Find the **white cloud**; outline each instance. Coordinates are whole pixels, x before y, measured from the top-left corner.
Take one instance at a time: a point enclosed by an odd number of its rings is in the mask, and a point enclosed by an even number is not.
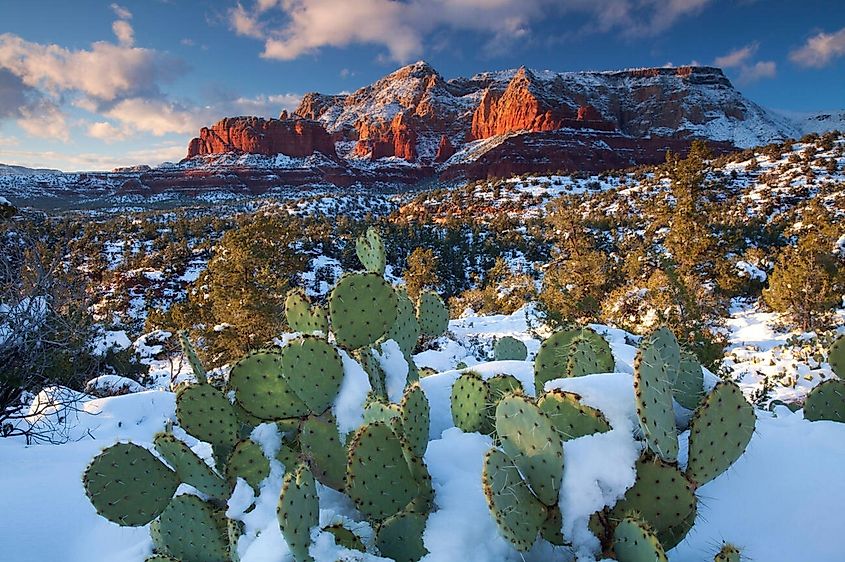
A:
[[[302,99],[300,94],[290,94],[267,95],[260,95],[248,98],[241,97],[210,107],[208,113],[215,113],[221,117],[225,115],[251,115],[269,117],[277,117],[282,110],[292,111],[297,108]]]
[[[402,2],[387,0],[259,0],[247,8],[239,2],[229,13],[230,24],[237,34],[264,40],[263,57],[288,60],[316,52],[325,47],[344,47],[355,44],[370,44],[383,46],[392,60],[405,62],[422,54],[427,36],[441,30],[472,31],[490,34],[491,44],[502,49],[515,40],[529,36],[532,24],[547,18],[553,13],[560,14],[574,13],[586,15],[590,20],[589,30],[603,32],[617,31],[633,35],[655,34],[671,26],[679,19],[700,12],[713,0],[579,0],[564,2],[556,0],[410,0]],[[277,19],[280,12],[285,22],[279,26]]]
[[[88,50],[70,50],[55,44],[42,44],[27,41],[13,34],[0,34],[0,69],[6,69],[16,75],[28,86],[42,89],[55,95],[68,91],[77,91],[100,100],[110,101],[122,96],[133,95],[156,90],[159,82],[175,78],[182,70],[182,64],[163,56],[154,50],[104,42],[94,42]]]
[[[145,164],[153,166],[166,161],[178,161],[186,156],[186,147],[182,144],[168,143],[147,149],[129,151],[118,154],[84,153],[76,152],[68,153],[56,151],[37,151],[15,150],[4,151],[3,158],[17,165],[35,168],[56,168],[66,171],[108,170],[119,167],[140,165]]]
[[[19,117],[16,123],[31,136],[48,139],[57,139],[67,143],[70,137],[66,117],[62,111],[53,103],[42,100],[39,104],[19,108]]]
[[[111,143],[117,141],[125,139],[129,136],[128,130],[119,128],[106,121],[100,121],[89,124],[87,128],[87,132],[88,136],[101,140],[107,143]]]
[[[17,146],[21,143],[18,138],[9,136],[4,136],[0,135],[0,147],[8,147]]]
[[[130,20],[133,16],[130,10],[116,3],[112,3],[110,6],[112,10],[118,18],[124,20]]]
[[[112,25],[113,32],[117,38],[120,45],[124,47],[132,47],[134,44],[134,29],[128,21],[122,20],[116,20]]]
[[[790,59],[801,66],[819,68],[825,67],[834,59],[845,55],[845,28],[832,33],[819,33],[809,38],[801,48],[795,50],[790,53]]]
[[[181,107],[174,103],[163,100],[139,98],[131,98],[120,101],[111,108],[103,112],[106,116],[115,120],[132,130],[150,133],[156,136],[161,136],[172,133],[185,134],[195,133],[203,123],[195,111]]]
[[[739,83],[748,84],[764,78],[774,78],[777,73],[777,64],[773,61],[754,61],[759,48],[759,44],[755,42],[740,48],[735,49],[726,54],[716,58],[713,64],[724,69],[736,69],[738,79]]]

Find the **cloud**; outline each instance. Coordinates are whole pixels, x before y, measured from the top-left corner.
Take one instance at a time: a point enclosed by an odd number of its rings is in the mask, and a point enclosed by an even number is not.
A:
[[[113,31],[119,42],[122,47],[132,47],[134,44],[134,29],[128,21],[122,20],[116,20],[112,26]]]
[[[126,20],[132,19],[133,15],[131,11],[124,7],[115,3],[111,3],[110,7],[115,14],[119,19]]]
[[[70,135],[66,117],[62,111],[54,104],[44,99],[37,104],[19,108],[20,115],[16,123],[31,136],[53,140],[57,139],[66,142],[70,139]]]
[[[755,42],[732,51],[715,59],[713,64],[724,69],[736,69],[737,73],[737,78],[740,83],[747,84],[757,81],[764,78],[774,78],[777,73],[777,64],[773,61],[754,61],[759,47],[759,43]]]
[[[252,97],[239,97],[208,108],[219,115],[252,115],[270,117],[277,117],[283,109],[290,112],[298,107],[302,99],[302,95],[288,93],[290,94],[260,95]]]
[[[165,161],[178,161],[185,157],[186,149],[184,144],[168,143],[146,149],[135,150],[122,152],[118,155],[84,152],[74,152],[13,150],[4,151],[3,156],[17,165],[35,168],[56,168],[67,171],[107,170],[119,167],[141,165],[157,165]]]
[[[128,138],[129,134],[128,130],[119,128],[106,121],[101,121],[99,122],[91,123],[87,128],[87,132],[88,136],[101,140],[107,143],[110,143]]]
[[[104,112],[106,116],[119,122],[129,130],[151,133],[155,136],[161,136],[172,133],[183,134],[195,133],[200,127],[202,122],[197,112],[166,100],[160,99],[132,98],[123,100]]]
[[[831,33],[821,32],[809,38],[801,48],[794,50],[790,53],[790,59],[801,66],[817,68],[821,68],[827,66],[830,62],[839,57],[845,55],[845,27],[835,32]]]
[[[554,0],[410,0],[402,2],[388,0],[259,0],[246,7],[240,2],[229,11],[229,23],[236,34],[264,40],[263,58],[290,60],[316,52],[325,47],[345,47],[355,44],[370,44],[384,47],[392,61],[405,62],[423,53],[426,38],[440,31],[477,32],[490,35],[490,44],[503,51],[511,43],[530,34],[532,24],[545,20],[552,14],[582,14],[590,20],[588,27],[593,32],[621,32],[627,35],[650,35],[658,33],[673,25],[677,20],[703,10],[713,0],[572,0],[565,2]]]

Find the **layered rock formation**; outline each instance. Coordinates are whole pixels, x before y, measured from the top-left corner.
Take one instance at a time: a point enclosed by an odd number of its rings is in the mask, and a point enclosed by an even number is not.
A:
[[[335,144],[322,125],[314,121],[303,119],[266,119],[258,117],[236,117],[223,119],[209,128],[205,127],[200,130],[200,136],[191,140],[189,144],[187,158],[202,155],[225,153],[230,152],[269,155],[282,154],[294,157],[303,157],[319,152],[327,156],[336,156]]]

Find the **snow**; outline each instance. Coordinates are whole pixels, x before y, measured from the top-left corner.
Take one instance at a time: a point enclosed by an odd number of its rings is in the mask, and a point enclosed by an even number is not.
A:
[[[340,351],[344,369],[344,377],[339,391],[332,408],[341,438],[359,427],[363,422],[364,405],[368,394],[372,389],[368,375],[361,366],[345,352]]]
[[[145,389],[141,384],[134,380],[129,378],[117,375],[102,375],[90,380],[86,383],[85,392],[91,394],[112,394],[123,393],[121,394],[143,392]]]
[[[386,381],[385,382],[387,396],[390,402],[398,404],[402,399],[407,381],[409,366],[400,347],[393,339],[384,342],[380,345],[381,353],[374,349],[372,352],[385,374]]]
[[[105,331],[97,335],[92,342],[92,353],[99,356],[104,356],[110,349],[118,351],[124,350],[132,346],[132,342],[123,329],[118,331]]]

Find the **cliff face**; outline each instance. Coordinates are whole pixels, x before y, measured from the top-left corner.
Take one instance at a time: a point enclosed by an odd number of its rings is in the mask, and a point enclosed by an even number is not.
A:
[[[187,159],[195,156],[230,152],[269,155],[282,154],[294,157],[303,157],[319,152],[327,156],[336,156],[334,143],[322,125],[314,121],[302,119],[265,119],[257,117],[236,117],[223,119],[209,128],[204,127],[200,131],[200,136],[191,140],[189,144]]]

